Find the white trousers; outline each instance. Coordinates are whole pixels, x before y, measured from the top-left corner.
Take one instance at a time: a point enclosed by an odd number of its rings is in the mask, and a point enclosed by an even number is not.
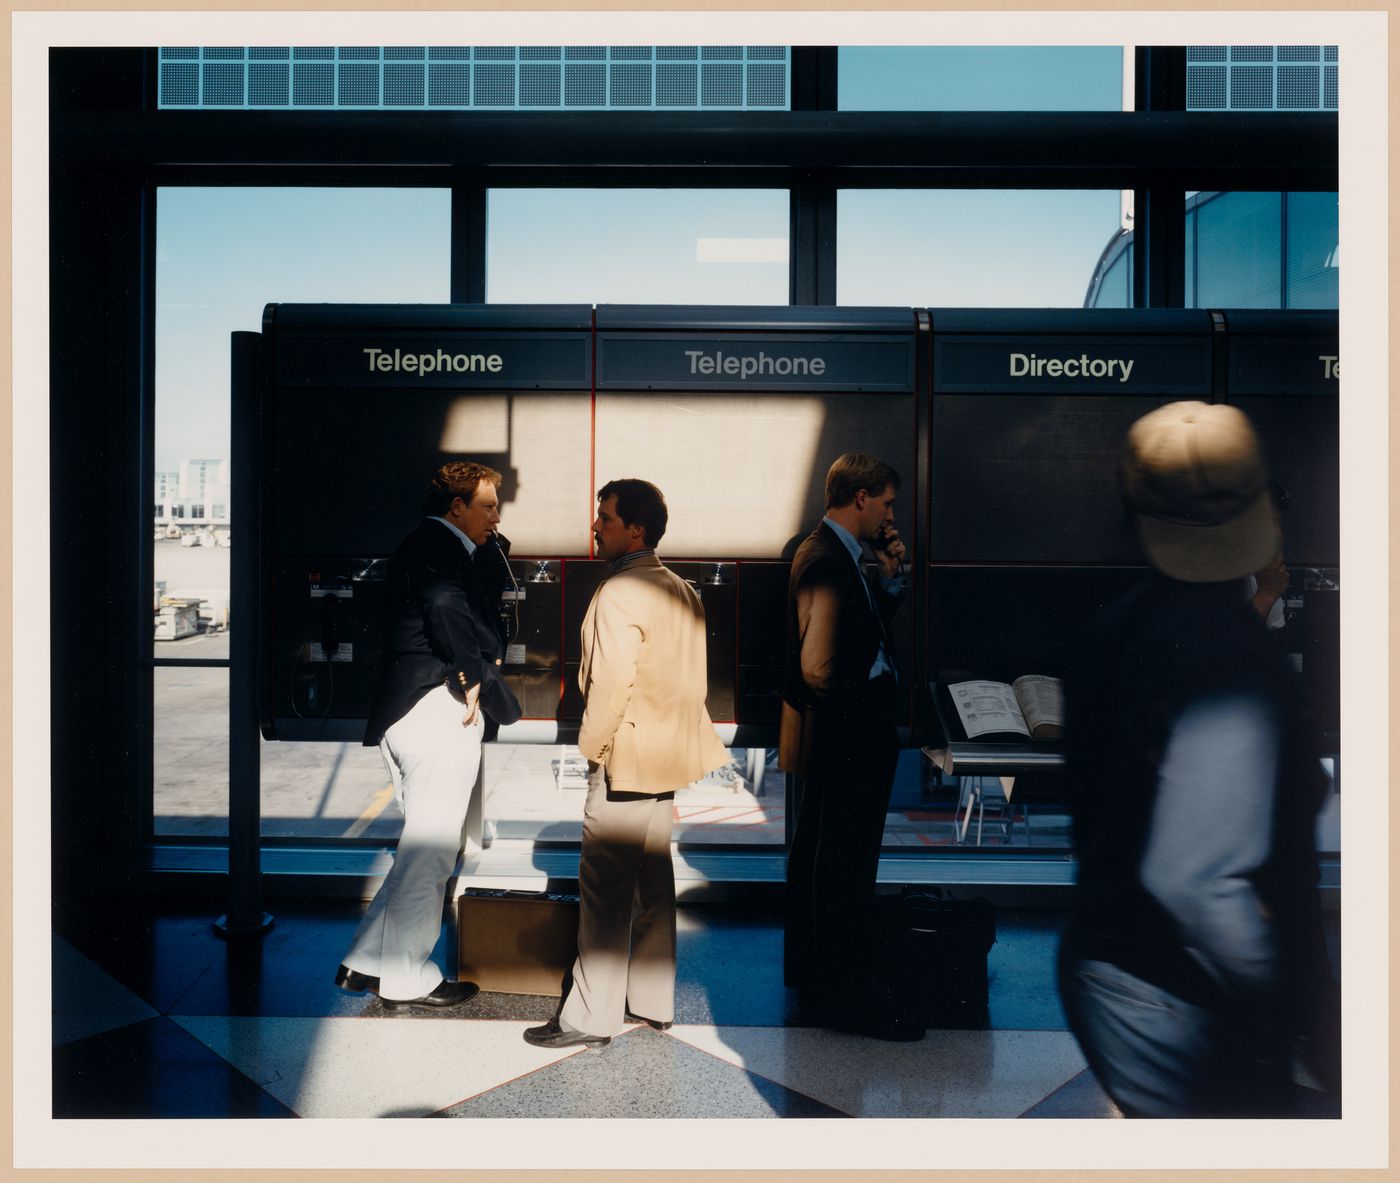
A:
[[[641,1017],[670,1023],[674,1010],[676,914],[671,842],[674,796],[610,795],[602,766],[590,765],[580,856],[580,914],[578,956],[572,971],[573,983],[561,1009],[560,1020],[565,1026],[594,1035],[611,1036],[622,1031],[625,1006]]]
[[[436,988],[444,976],[431,957],[441,932],[445,888],[463,846],[465,821],[481,764],[483,723],[480,712],[471,727],[461,725],[466,709],[443,685],[429,692],[402,718],[387,729],[379,745],[405,819],[394,862],[357,929],[343,964],[351,970],[380,978],[380,997],[401,1001],[422,997]]]

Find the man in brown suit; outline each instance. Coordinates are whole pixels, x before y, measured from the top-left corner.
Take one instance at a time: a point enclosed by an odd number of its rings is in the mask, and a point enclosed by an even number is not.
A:
[[[869,942],[871,908],[887,805],[898,752],[895,727],[896,683],[888,626],[901,600],[900,571],[905,549],[893,527],[893,508],[900,480],[892,466],[864,453],[848,453],[835,460],[826,477],[824,519],[796,551],[790,575],[780,765],[802,779],[801,801],[788,857],[784,979],[826,1025],[889,1040],[921,1039],[924,1027],[911,1017],[893,1013],[873,988],[875,950]],[[882,578],[868,581],[862,570],[862,544],[870,545]]]
[[[579,683],[586,702],[577,745],[590,762],[579,870],[580,914],[577,958],[557,1020],[525,1031],[526,1042],[543,1047],[605,1046],[630,1017],[664,1030],[673,1020],[675,963],[675,895],[671,851],[674,791],[727,764],[730,757],[708,716],[704,610],[695,589],[661,564],[654,551],[667,525],[667,509],[661,491],[646,481],[627,479],[608,482],[598,493],[598,513],[593,525],[598,555],[611,564],[584,617]]]

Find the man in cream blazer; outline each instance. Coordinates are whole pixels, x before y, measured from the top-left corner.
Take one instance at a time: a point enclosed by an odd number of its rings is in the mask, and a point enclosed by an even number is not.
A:
[[[695,589],[660,563],[653,550],[666,528],[667,510],[661,491],[646,481],[625,479],[609,482],[598,492],[598,514],[593,525],[598,555],[611,564],[582,622],[580,683],[586,703],[577,745],[590,762],[580,859],[580,917],[577,960],[557,1019],[524,1032],[528,1043],[549,1047],[606,1045],[630,1018],[664,1030],[673,1019],[675,963],[675,894],[670,845],[675,791],[728,763],[729,755],[708,716],[704,610]]]

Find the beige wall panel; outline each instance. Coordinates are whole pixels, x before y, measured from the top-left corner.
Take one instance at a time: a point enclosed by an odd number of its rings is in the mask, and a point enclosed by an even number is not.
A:
[[[587,555],[594,504],[590,484],[590,397],[587,392],[565,393],[522,392],[502,395],[483,393],[464,394],[453,402],[444,419],[441,447],[443,453],[466,455],[509,468],[502,490],[501,532],[511,540],[513,555]]]
[[[779,558],[792,539],[809,531],[822,514],[824,473],[842,451],[870,451],[894,465],[911,488],[914,456],[914,400],[911,395],[833,394],[600,392],[597,399],[596,476],[598,485],[616,477],[639,477],[656,483],[666,496],[671,518],[660,553],[673,558]],[[907,529],[908,505],[897,508],[897,524]]]

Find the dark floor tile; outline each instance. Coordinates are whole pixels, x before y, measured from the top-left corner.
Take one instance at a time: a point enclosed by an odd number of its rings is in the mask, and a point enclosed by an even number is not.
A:
[[[682,925],[677,942],[676,1022],[684,1024],[783,1026],[792,1016],[796,997],[783,986],[783,929],[781,917],[769,910],[755,910],[733,905],[711,905],[684,909],[685,918],[702,926]]]
[[[997,909],[997,938],[988,955],[990,1027],[1004,1030],[1068,1030],[1060,1001],[1056,977],[1056,964],[1060,933],[1065,922],[1062,912],[1033,909]]]
[[[1085,1069],[1023,1114],[1023,1118],[1039,1119],[1082,1118],[1121,1118],[1122,1113],[1102,1088],[1090,1070]]]
[[[379,1012],[372,996],[346,993],[334,985],[335,974],[365,907],[361,900],[278,901],[270,907],[275,923],[264,933],[231,939],[222,938],[214,929],[217,904],[172,909],[168,901],[135,901],[119,918],[90,915],[65,934],[72,944],[123,984],[166,1014],[198,1015],[335,1017]],[[446,959],[450,925],[444,924],[444,944],[438,951]]]
[[[55,1118],[185,1118],[292,1117],[296,1115],[168,1019],[157,1018],[54,1048],[53,1053],[53,1114]]]
[[[155,1017],[157,1013],[149,1004],[117,981],[89,959],[75,950],[64,938],[54,935],[51,940],[52,996],[52,1041],[54,1045],[67,1043]]]
[[[367,996],[348,993],[334,986],[335,972],[349,944],[363,908],[358,904],[325,909],[279,907],[273,927],[264,934],[225,941],[215,938],[219,945],[211,962],[168,1011],[173,1014],[197,1015],[334,1017],[361,1013]]]
[[[191,986],[223,956],[223,944],[211,926],[217,914],[188,911],[165,904],[166,911],[158,912],[159,902],[127,898],[118,905],[102,902],[68,923],[60,932],[72,946],[158,1010],[167,1012]]]
[[[755,912],[736,907],[713,905],[687,913],[704,924],[698,931],[682,929],[678,941],[676,1020],[680,1023],[753,1026],[806,1025],[811,1019],[798,1006],[795,992],[784,987],[782,977],[783,926],[781,916],[773,911]],[[1063,913],[1034,909],[1000,909],[997,914],[997,940],[988,955],[990,1027],[997,1029],[1064,1030],[1068,1028],[1059,1001],[1055,975],[1055,962]]]
[[[695,1118],[843,1117],[847,1115],[802,1094],[755,1075],[661,1033],[644,1028],[625,1033],[603,1049],[584,1051],[438,1113],[438,1117]]]

